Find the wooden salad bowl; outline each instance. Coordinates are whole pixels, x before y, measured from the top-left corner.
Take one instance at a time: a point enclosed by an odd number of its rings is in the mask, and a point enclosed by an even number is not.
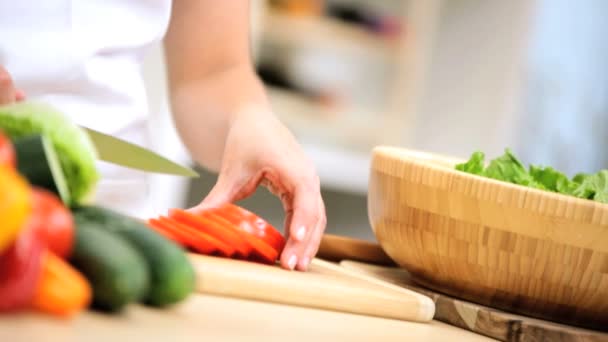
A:
[[[607,331],[608,327],[608,205],[477,176],[455,170],[454,165],[463,160],[395,147],[379,146],[373,150],[368,199],[368,212],[370,223],[378,241],[389,257],[409,271],[416,282],[431,289],[474,302],[517,313],[558,322]]]

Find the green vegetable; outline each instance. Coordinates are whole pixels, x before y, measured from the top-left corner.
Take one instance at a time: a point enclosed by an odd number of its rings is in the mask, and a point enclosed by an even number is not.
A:
[[[502,156],[491,161],[488,167],[484,171],[484,175],[487,177],[512,183],[542,189],[544,189],[544,186],[533,178],[527,171],[523,165],[515,156],[510,149],[506,149],[505,154]]]
[[[608,203],[608,170],[602,170],[595,174],[586,174],[582,173],[575,175],[571,180],[564,174],[551,167],[544,167],[531,164],[528,171],[510,149],[506,149],[503,155],[491,161],[487,167],[484,166],[484,154],[478,151],[474,152],[467,162],[456,165],[455,169],[465,172],[502,181],[530,187],[597,201],[603,203]]]
[[[64,203],[69,204],[70,200],[70,196],[65,176],[63,172],[56,152],[52,144],[49,139],[42,135],[34,135],[13,141],[17,157],[17,166],[20,173],[25,176],[30,184],[44,188],[60,196]]]
[[[71,198],[71,204],[78,204],[87,202],[94,193],[99,176],[96,166],[97,153],[86,132],[72,122],[66,117],[55,109],[45,104],[28,102],[20,102],[15,104],[0,106],[0,129],[12,140],[38,134],[46,135],[54,146],[67,181],[67,185]]]
[[[69,261],[86,276],[93,289],[93,307],[103,311],[114,312],[119,312],[130,303],[140,301],[148,292],[150,279],[148,266],[143,258],[130,243],[118,235],[108,231],[96,223],[77,221],[76,224],[74,249]]]
[[[153,306],[164,306],[176,303],[184,299],[194,290],[196,278],[194,269],[182,248],[155,232],[139,221],[108,209],[97,206],[85,206],[74,210],[75,221],[84,223],[91,222],[97,224],[110,232],[116,233],[130,242],[147,261],[150,271],[151,281],[149,291],[143,301]]]
[[[483,175],[485,165],[484,167],[485,154],[482,152],[476,151],[478,152],[474,152],[469,161],[465,163],[456,165],[456,169],[462,171],[470,173],[479,175]]]
[[[568,194],[572,194],[572,192],[576,186],[575,182],[569,180],[566,175],[556,170],[551,167],[546,167],[544,168],[539,166],[531,165],[530,168],[530,174],[534,180],[542,185],[545,189],[556,192]]]
[[[578,178],[581,182],[573,192],[575,196],[592,199],[599,202],[604,203],[608,203],[608,170],[602,170],[596,174],[579,176]]]

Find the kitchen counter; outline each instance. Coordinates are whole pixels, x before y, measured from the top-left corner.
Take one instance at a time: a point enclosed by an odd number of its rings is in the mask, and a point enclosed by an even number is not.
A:
[[[486,337],[436,321],[429,323],[417,323],[276,304],[270,303],[196,294],[177,306],[167,310],[161,310],[132,305],[121,316],[104,314],[90,311],[83,313],[71,320],[60,320],[46,316],[28,313],[0,318],[0,341],[43,341],[47,342],[72,341],[205,341],[249,341],[253,340],[308,341],[370,341],[374,340],[391,341],[493,341]]]

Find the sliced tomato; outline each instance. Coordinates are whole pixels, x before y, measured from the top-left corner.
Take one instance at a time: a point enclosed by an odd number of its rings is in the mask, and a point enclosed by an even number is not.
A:
[[[185,237],[195,238],[199,246],[204,244],[210,247],[210,251],[206,254],[217,254],[229,257],[235,254],[236,252],[235,248],[230,246],[218,239],[217,239],[210,235],[172,219],[168,217],[160,217],[160,222],[174,230],[181,233]]]
[[[164,227],[162,223],[157,219],[152,218],[148,220],[148,227],[155,231],[166,238],[175,242],[179,244],[184,247],[190,247],[186,240],[180,237],[179,235]]]
[[[56,195],[42,188],[33,188],[33,210],[30,218],[38,236],[45,244],[48,249],[56,255],[64,259],[68,257],[71,253],[74,241],[74,222],[73,217],[70,211]]]
[[[8,166],[15,169],[16,163],[16,156],[14,148],[10,140],[0,131],[0,165]]]
[[[188,234],[188,232],[183,231],[176,227],[172,224],[159,220],[150,220],[151,225],[157,229],[162,231],[167,232],[175,237],[177,239],[175,241],[186,247],[199,253],[206,254],[212,254],[216,252],[216,247],[203,239],[201,239],[195,234]]]
[[[174,235],[184,245],[199,253],[210,255],[218,254],[224,256],[230,257],[235,253],[235,249],[212,236],[176,221],[170,218],[161,216],[160,218],[152,223],[157,227]]]
[[[0,312],[15,311],[28,308],[34,296],[37,287],[38,281],[42,273],[42,260],[44,249],[44,244],[37,236],[35,230],[32,226],[27,225],[20,233],[17,239],[0,256]]]
[[[243,230],[263,240],[274,248],[280,254],[285,246],[285,239],[280,232],[266,221],[257,215],[235,204],[228,203],[216,209],[210,210],[217,213],[229,221]]]
[[[193,214],[184,210],[178,209],[171,209],[169,212],[169,217],[182,224],[191,227],[208,234],[236,249],[237,256],[245,258],[249,256],[253,249],[253,248],[239,232],[239,231],[231,226],[223,226],[205,217]]]
[[[245,231],[241,230],[241,235],[253,248],[252,252],[248,259],[258,261],[269,264],[274,264],[279,254],[277,250],[258,237]],[[241,229],[223,217],[211,211],[201,213],[202,216],[224,227],[232,229],[237,231]]]

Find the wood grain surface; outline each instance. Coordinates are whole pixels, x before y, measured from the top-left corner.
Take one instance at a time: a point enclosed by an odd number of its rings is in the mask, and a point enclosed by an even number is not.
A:
[[[396,266],[396,264],[382,249],[378,244],[374,242],[351,238],[343,236],[328,234],[324,234],[321,241],[317,256],[325,260],[336,261],[347,259],[355,261],[361,261],[369,263],[390,266]]]
[[[435,303],[429,298],[416,292],[402,289],[390,289],[340,274],[327,262],[314,260],[310,269],[306,272],[285,271],[278,266],[271,266],[217,257],[190,254],[190,258],[197,272],[197,289],[199,293],[234,297],[331,310],[374,316],[427,323],[433,319]]]
[[[109,315],[91,311],[79,315],[71,320],[58,319],[43,315],[29,313],[0,316],[0,342],[72,342],[175,341],[182,342],[225,341],[270,341],[285,342],[300,341],[304,342],[319,341],[359,341],[363,342],[379,340],[386,342],[422,341],[429,342],[459,341],[470,342],[493,341],[493,339],[440,322],[420,323],[303,307],[217,296],[195,294],[175,307],[163,310],[133,304],[121,315]]]
[[[436,305],[435,319],[465,329],[502,341],[516,342],[539,341],[566,342],[593,342],[608,341],[608,334],[559,324],[510,313],[458,299],[418,286],[411,280],[411,276],[405,269],[393,267],[387,267],[346,260],[340,261],[340,266],[353,272],[357,272],[362,276],[382,281],[418,292],[432,298]]]
[[[474,302],[529,316],[596,329],[608,330],[608,205],[467,174],[453,169],[453,160],[435,155],[395,148],[383,147],[374,150],[368,198],[370,221],[377,239],[388,256],[411,273],[416,282],[434,290]]]

